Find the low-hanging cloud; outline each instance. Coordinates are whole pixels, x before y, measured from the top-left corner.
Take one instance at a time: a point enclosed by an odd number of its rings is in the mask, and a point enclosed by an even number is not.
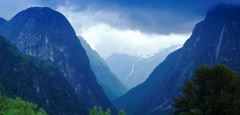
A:
[[[62,5],[58,7],[57,6],[57,10],[65,15],[72,24],[74,26],[76,33],[80,34],[84,30],[99,23],[105,23],[115,27],[122,28],[130,28],[127,26],[125,26],[130,24],[129,20],[123,15],[122,16],[119,12],[109,11],[102,9],[95,9],[95,8],[90,6],[84,9],[79,9],[78,6],[70,4],[71,5]]]
[[[122,53],[130,55],[145,57],[149,55],[151,55],[157,52],[162,49],[165,49],[172,46],[180,46],[186,41],[189,36],[189,34],[172,34],[166,35],[152,34],[142,33],[141,31],[137,30],[131,30],[127,29],[123,30],[101,23],[86,29],[81,34],[88,42],[93,48],[99,52],[101,56],[105,58],[109,56],[114,53]]]
[[[29,7],[36,6],[47,6],[59,11],[66,16],[73,26],[77,34],[84,37],[90,45],[100,53],[104,58],[114,53],[126,53],[132,55],[147,55],[167,47],[174,45],[182,45],[189,36],[195,24],[199,21],[203,19],[206,12],[209,8],[221,2],[225,2],[225,0],[213,0],[210,2],[207,0],[196,1],[188,0],[186,2],[182,2],[182,0],[175,0],[174,2],[167,0],[163,0],[159,1],[155,0],[142,0],[140,3],[139,0],[89,0],[0,0],[0,13],[2,17],[9,19],[18,12]],[[239,3],[239,0],[230,0],[227,2]]]
[[[140,0],[142,1],[136,0],[71,0],[71,4],[77,6],[79,11],[85,10],[89,10],[93,11],[91,15],[95,15],[96,13],[107,14],[103,12],[116,13],[122,20],[114,20],[116,19],[108,20],[108,24],[115,27],[126,29],[136,29],[145,33],[152,33],[165,34],[176,33],[180,34],[187,33],[191,32],[195,24],[204,18],[208,10],[217,4],[222,3],[240,3],[239,0],[210,0],[212,1],[206,0],[195,1],[191,0],[187,0],[183,2],[182,0],[173,0],[175,1],[167,0]]]
[[[177,45],[181,46],[185,42],[189,36],[189,33],[183,34],[173,34],[175,33],[167,34],[145,33],[139,30],[130,28],[122,28],[113,24],[119,24],[119,25],[128,23],[128,21],[117,12],[101,10],[94,11],[96,10],[89,8],[85,10],[77,10],[73,7],[66,7],[62,6],[58,8],[58,11],[62,12],[69,20],[73,25],[78,35],[83,37],[90,45],[93,49],[97,50],[100,55],[105,58],[109,56],[114,53],[123,53],[131,55],[143,56],[150,55],[157,52],[159,50],[173,46]]]
[[[84,37],[90,45],[100,53],[105,58],[110,55],[114,53],[126,53],[130,55],[138,55],[142,56],[154,53],[163,48],[168,47],[172,45],[182,45],[187,38],[188,38],[188,34],[168,34],[164,35],[145,32],[141,30],[137,23],[135,23],[130,19],[132,15],[125,13],[126,9],[121,11],[117,9],[112,10],[104,9],[99,9],[95,7],[86,5],[86,8],[79,8],[79,4],[73,4],[69,1],[61,0],[61,2],[57,1],[52,1],[51,4],[58,3],[58,4],[54,6],[48,5],[47,6],[57,10],[64,14],[72,24],[77,34]],[[12,18],[12,16],[16,14],[22,10],[26,9],[30,7],[41,6],[45,6],[50,1],[46,2],[42,0],[20,0],[22,1],[16,0],[2,0],[0,6],[0,11],[1,17],[8,19]],[[149,16],[145,18],[151,18],[150,14]],[[133,9],[131,12],[135,12]]]

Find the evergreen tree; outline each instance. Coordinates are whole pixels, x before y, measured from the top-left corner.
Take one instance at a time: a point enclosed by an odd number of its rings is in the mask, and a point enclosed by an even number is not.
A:
[[[47,115],[47,114],[42,108],[36,107],[38,106],[34,104],[29,102],[26,102],[19,98],[13,99],[1,96],[0,97],[0,115]]]
[[[124,110],[120,110],[118,114],[119,115],[126,115],[125,111]]]
[[[109,108],[105,110],[104,110],[100,107],[95,107],[97,106],[94,107],[90,110],[89,115],[111,115],[111,110]],[[126,115],[124,111],[122,110],[118,113],[122,113],[120,114],[118,115]]]
[[[109,108],[105,111],[104,115],[111,115],[111,110]]]
[[[96,115],[104,115],[104,112],[101,107],[99,107],[98,112],[98,114]]]
[[[96,106],[94,106],[90,111],[90,115],[97,115],[98,111]]]
[[[183,115],[240,115],[240,77],[234,72],[225,66],[223,65],[217,65],[212,67],[204,66],[198,68],[192,80],[186,82],[183,89],[182,94],[179,98],[177,98],[174,105],[176,110],[176,114]]]
[[[92,115],[111,115],[111,110],[109,108],[105,111],[100,107],[96,108],[98,107],[95,106],[91,109],[89,114]]]

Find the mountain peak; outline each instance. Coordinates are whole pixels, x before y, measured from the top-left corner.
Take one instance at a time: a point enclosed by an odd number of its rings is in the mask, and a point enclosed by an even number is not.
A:
[[[100,106],[104,108],[111,108],[114,112],[115,109],[107,98],[104,92],[97,82],[94,74],[91,68],[89,60],[85,51],[75,33],[71,25],[65,17],[60,13],[49,8],[45,7],[33,7],[22,11],[12,18],[4,27],[1,33],[5,37],[19,48],[23,53],[38,57],[38,58],[48,60],[55,64],[61,71],[64,77],[65,77],[75,90],[78,99],[82,104],[83,107],[88,110],[93,106]]]
[[[239,5],[225,4],[220,4],[218,5],[217,5],[210,10],[209,11],[207,14],[205,21],[206,20],[215,20],[213,21],[218,20],[223,21],[235,19],[239,19],[240,16],[238,15],[240,12],[240,7]]]
[[[75,32],[71,25],[63,14],[52,9],[47,7],[32,7],[22,11],[15,16],[13,17],[9,23],[12,25],[17,25],[21,26],[18,28],[25,28],[23,27],[33,28],[37,28],[41,30],[45,30],[48,31],[50,30],[56,32],[64,32],[64,34],[73,35],[75,35]]]
[[[240,39],[240,29],[239,31],[240,23],[240,6],[232,5],[228,5],[222,4],[215,7],[209,11],[205,19],[198,24],[196,26],[191,36],[184,45],[183,47],[170,54],[163,62],[156,67],[145,82],[140,85],[129,91],[123,96],[115,100],[114,104],[115,103],[117,107],[125,109],[128,113],[135,114],[149,114],[153,115],[160,114],[171,114],[173,111],[172,104],[175,98],[181,94],[182,87],[186,80],[191,79],[197,67],[203,64],[213,65],[214,64],[224,64],[228,66],[235,71],[240,72],[239,64],[240,65],[239,59],[240,45],[239,47]]]
[[[7,20],[3,19],[5,18],[0,17],[0,23],[5,22],[7,22]]]
[[[53,15],[60,15],[58,16],[62,15],[62,14],[48,7],[31,7],[29,8],[24,10],[19,13],[19,15],[26,13],[28,13],[32,15],[37,14]]]
[[[4,24],[8,21],[0,17],[0,27],[4,25]]]
[[[34,16],[42,19],[51,16],[49,17],[57,16],[59,19],[59,17],[61,18],[65,18],[62,14],[50,8],[46,7],[31,7],[29,8],[24,10],[19,13],[15,16],[12,18],[15,18],[19,16],[27,16],[25,15],[32,17]],[[40,16],[44,16],[42,17]]]
[[[33,11],[33,10],[37,11],[41,11],[39,10],[44,11],[51,11],[56,12],[54,10],[48,7],[30,7],[30,8],[23,10],[25,11],[29,10]]]

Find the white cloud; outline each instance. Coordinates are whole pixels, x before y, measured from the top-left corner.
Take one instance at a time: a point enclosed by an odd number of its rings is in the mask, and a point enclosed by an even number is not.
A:
[[[93,48],[99,52],[102,56],[106,58],[108,56],[114,53],[125,53],[131,55],[143,56],[148,55],[155,53],[160,50],[163,49],[170,47],[174,45],[181,45],[186,41],[189,36],[189,34],[178,35],[178,34],[161,35],[155,34],[149,34],[143,33],[137,30],[122,30],[103,23],[99,24],[97,24],[84,30],[81,34]]]
[[[142,56],[151,54],[156,52],[159,50],[175,45],[182,45],[186,41],[190,34],[172,34],[166,35],[154,34],[144,33],[138,30],[129,29],[123,28],[118,28],[117,24],[121,25],[123,23],[129,23],[121,15],[117,13],[112,11],[96,10],[92,8],[88,8],[84,10],[80,10],[73,6],[66,7],[62,6],[57,8],[57,10],[64,14],[72,24],[77,34],[83,37],[90,45],[93,49],[97,50],[100,55],[105,58],[110,55],[114,53],[125,53],[131,55],[135,55]]]
[[[57,9],[57,10],[65,15],[71,23],[75,29],[75,30],[78,34],[82,33],[82,31],[86,29],[99,23],[107,23],[109,24],[118,26],[127,24],[128,23],[126,19],[121,15],[117,13],[112,11],[108,11],[101,9],[95,9],[95,8],[90,6],[84,9],[79,9],[79,7],[75,5],[73,5],[69,3],[69,4],[63,6],[59,6]]]
[[[115,10],[97,9],[93,7],[87,6],[87,8],[81,9],[76,5],[66,2],[64,6],[60,6],[55,9],[62,13],[66,16],[73,26],[77,34],[83,36],[93,49],[97,50],[101,56],[106,57],[114,53],[126,53],[132,55],[142,55],[140,56],[151,54],[165,48],[169,47],[173,45],[182,45],[189,36],[189,34],[174,34],[164,35],[144,33],[144,32],[138,30],[134,30],[126,27],[126,25],[131,25],[131,22],[124,15],[120,13]],[[25,0],[2,0],[0,6],[0,14],[5,18],[10,19],[14,15],[20,11],[29,7],[37,6],[41,6],[39,0],[31,0],[33,1]],[[124,26],[122,29],[121,26]]]

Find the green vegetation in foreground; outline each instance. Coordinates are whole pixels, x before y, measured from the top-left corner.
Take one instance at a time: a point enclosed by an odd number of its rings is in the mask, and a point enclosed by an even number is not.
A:
[[[94,107],[90,110],[89,115],[111,115],[111,110],[108,108],[107,110],[103,110],[101,107],[97,108],[96,106]],[[125,111],[124,110],[120,110],[118,113],[118,115],[126,115]]]
[[[240,115],[240,76],[225,66],[223,65],[217,65],[212,67],[204,66],[198,68],[192,80],[187,81],[184,86],[182,94],[179,98],[177,98],[174,105],[176,110],[175,114],[180,115]]]
[[[47,115],[47,113],[41,108],[40,108],[36,105],[32,103],[23,101],[22,99],[18,98],[12,99],[7,97],[1,96],[0,97],[0,115]]]

